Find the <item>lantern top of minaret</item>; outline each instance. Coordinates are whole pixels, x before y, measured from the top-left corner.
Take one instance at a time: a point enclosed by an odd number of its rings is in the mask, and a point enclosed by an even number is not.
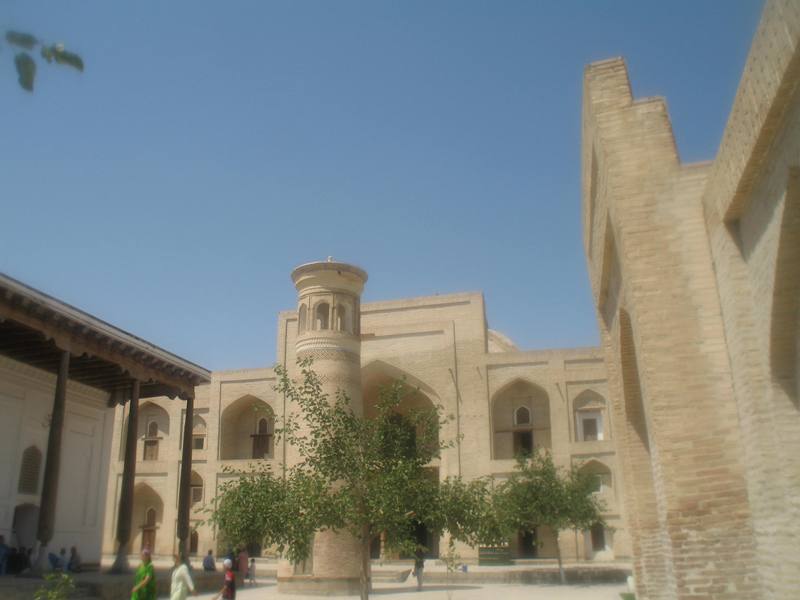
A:
[[[324,261],[319,261],[303,264],[295,268],[292,272],[291,277],[298,291],[311,287],[325,287],[346,288],[360,295],[364,285],[368,279],[368,275],[363,269],[351,264],[335,261],[330,256]]]

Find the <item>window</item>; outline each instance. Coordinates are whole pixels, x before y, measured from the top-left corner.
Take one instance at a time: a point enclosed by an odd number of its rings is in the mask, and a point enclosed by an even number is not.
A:
[[[203,450],[205,447],[205,441],[207,429],[205,420],[203,418],[200,414],[195,413],[193,416],[192,426],[193,424],[192,433],[192,448],[195,450]]]
[[[146,431],[146,435],[144,443],[143,461],[153,461],[158,460],[159,433],[157,421],[150,421],[147,426]]]
[[[336,329],[340,331],[352,333],[352,328],[349,309],[345,304],[336,304]]]
[[[195,530],[193,530],[190,535],[190,544],[189,553],[192,555],[198,555],[198,550],[199,545],[198,532]]]
[[[252,458],[261,458],[270,457],[272,450],[272,428],[267,418],[262,418],[258,420],[255,433],[251,436],[253,440],[252,445]]]
[[[145,514],[145,521],[142,530],[142,549],[148,549],[153,551],[155,547],[156,525],[157,513],[155,508],[148,508]]]
[[[299,310],[298,321],[298,333],[302,333],[306,330],[307,324],[307,308],[305,304],[302,304]]]
[[[531,454],[533,450],[533,431],[518,431],[513,433],[513,450],[514,456],[518,456],[522,454]]]
[[[30,446],[23,451],[20,469],[18,488],[18,493],[33,495],[37,494],[42,457],[41,451],[35,446]]]
[[[604,527],[600,524],[595,523],[590,530],[592,549],[595,552],[606,550],[606,540]]]
[[[315,313],[315,329],[320,330],[324,330],[329,329],[330,307],[327,302],[322,302],[316,306]]]
[[[202,502],[203,498],[203,486],[191,485],[191,502],[192,506],[200,502]]]
[[[158,460],[158,440],[146,440],[144,443],[143,461],[154,461]]]
[[[578,411],[578,441],[592,441],[603,440],[603,428],[602,415],[601,411],[591,410],[593,411]]]
[[[518,426],[523,425],[530,425],[531,421],[530,410],[526,407],[522,406],[517,408],[514,414],[514,424]]]

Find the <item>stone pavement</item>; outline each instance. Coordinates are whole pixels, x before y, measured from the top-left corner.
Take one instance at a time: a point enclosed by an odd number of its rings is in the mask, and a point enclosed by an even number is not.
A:
[[[516,585],[494,584],[457,585],[432,584],[424,588],[422,592],[416,592],[415,580],[409,579],[404,583],[377,583],[370,597],[379,600],[484,600],[502,598],[502,600],[620,600],[620,592],[628,591],[625,584],[556,585]],[[242,587],[237,592],[237,600],[320,600],[324,596],[309,596],[278,594],[275,582],[261,583],[256,588]],[[215,598],[215,594],[202,594],[196,597],[208,600]]]

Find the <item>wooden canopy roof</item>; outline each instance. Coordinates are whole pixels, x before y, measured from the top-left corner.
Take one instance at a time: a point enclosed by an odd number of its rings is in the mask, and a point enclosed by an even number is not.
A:
[[[0,354],[15,360],[52,373],[57,373],[61,351],[70,351],[69,378],[95,388],[111,393],[110,402],[123,402],[128,396],[134,378],[140,381],[140,397],[168,396],[186,398],[194,395],[194,386],[210,382],[210,371],[173,354],[157,346],[10,277],[0,272]]]

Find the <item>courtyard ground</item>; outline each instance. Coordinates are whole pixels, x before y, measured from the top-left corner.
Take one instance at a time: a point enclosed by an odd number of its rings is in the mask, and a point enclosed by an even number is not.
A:
[[[371,595],[374,599],[395,600],[530,600],[620,600],[620,593],[628,590],[625,584],[581,584],[561,586],[557,585],[529,585],[495,584],[454,585],[434,584],[424,587],[421,592],[417,592],[415,582],[410,579],[405,583],[377,583]],[[237,590],[237,600],[321,600],[322,596],[312,596],[279,594],[274,581],[251,587],[244,586]],[[205,593],[196,597],[211,600],[217,594]]]

